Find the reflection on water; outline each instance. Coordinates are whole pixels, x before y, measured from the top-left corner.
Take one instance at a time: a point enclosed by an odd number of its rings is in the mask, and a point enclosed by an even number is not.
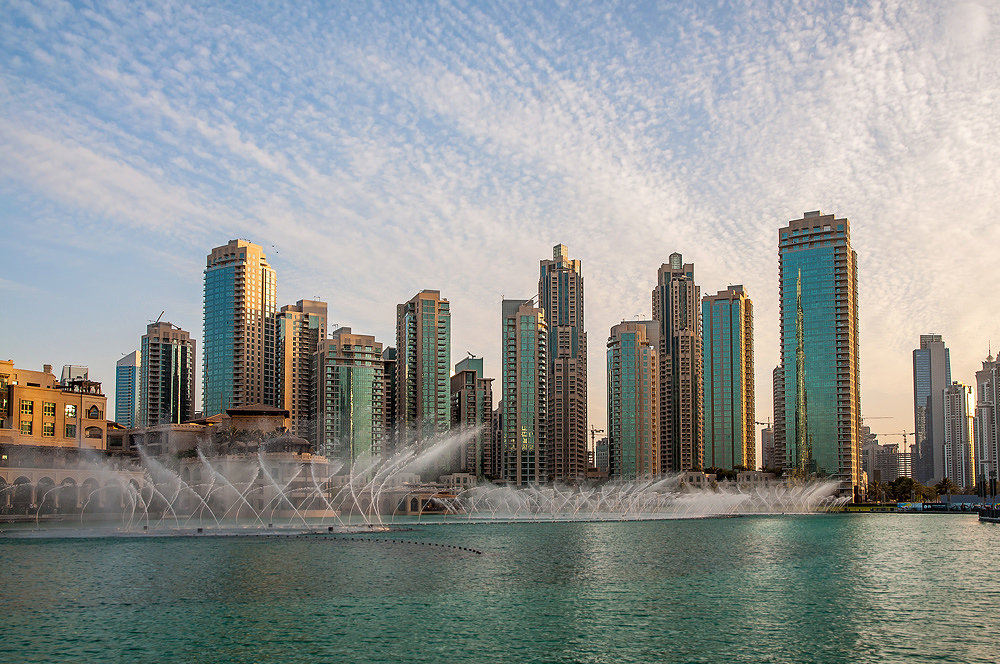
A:
[[[343,535],[233,538],[7,539],[0,546],[0,573],[5,595],[3,658],[12,661],[86,660],[207,662],[314,661],[720,662],[991,661],[996,654],[992,628],[1000,617],[1000,528],[962,515],[816,515],[646,522],[437,525],[366,536],[381,541],[353,541]],[[436,544],[476,548],[482,556]]]

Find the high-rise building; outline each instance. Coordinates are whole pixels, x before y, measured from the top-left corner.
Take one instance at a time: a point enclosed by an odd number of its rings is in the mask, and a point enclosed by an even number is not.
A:
[[[761,469],[768,469],[775,468],[776,459],[774,439],[774,430],[772,426],[768,426],[761,430],[761,455],[762,459],[761,464]]]
[[[781,361],[780,376],[783,384],[775,392],[776,448],[780,438],[785,450],[784,467],[804,475],[816,474],[840,481],[842,495],[857,497],[861,482],[861,427],[857,281],[857,257],[850,244],[850,221],[815,211],[805,213],[802,219],[793,220],[779,230],[779,266]]]
[[[542,483],[548,480],[548,449],[547,384],[549,337],[544,311],[530,300],[502,300],[502,398],[500,468],[502,478],[509,484],[519,486]]]
[[[146,334],[141,337],[141,358],[138,409],[138,427],[149,427],[164,424],[178,424],[194,419],[195,403],[195,343],[188,332],[168,322],[157,322],[148,324]]]
[[[584,311],[584,285],[581,260],[569,260],[567,246],[559,244],[554,247],[552,260],[540,260],[540,271],[538,305],[544,312],[548,328],[547,387],[547,406],[546,459],[548,477],[555,481],[582,481],[586,478],[588,421],[587,410],[587,340]]]
[[[977,461],[976,475],[984,479],[996,478],[1000,472],[998,465],[1000,458],[1000,361],[988,354],[982,369],[976,373],[977,396],[974,429],[975,450]]]
[[[397,435],[400,447],[416,444],[421,447],[432,442],[436,437],[449,431],[451,424],[451,405],[450,372],[451,338],[450,305],[436,290],[423,290],[406,303],[397,305],[396,418]]]
[[[957,487],[967,487],[974,486],[977,480],[976,475],[977,463],[973,441],[975,403],[972,388],[959,382],[954,382],[943,391],[944,411],[944,440],[943,447],[944,477],[950,478]]]
[[[660,470],[662,474],[704,468],[704,414],[702,396],[702,362],[700,310],[700,288],[695,284],[693,263],[684,264],[681,253],[673,253],[658,271],[656,287],[652,291],[653,319],[659,323],[659,382]]]
[[[732,470],[738,466],[751,471],[757,469],[754,381],[753,322],[752,303],[742,285],[735,285],[715,295],[708,295],[702,300],[704,414],[705,466]]]
[[[239,239],[213,249],[207,258],[207,266],[204,274],[203,413],[205,417],[225,413],[227,409],[256,404],[277,407],[275,322],[276,308],[276,274],[268,263],[261,246]]]
[[[117,361],[116,369],[115,422],[127,428],[135,428],[138,423],[138,405],[141,359],[141,351],[134,351]]]
[[[459,362],[455,367],[455,373],[451,378],[451,396],[452,430],[461,432],[463,440],[455,449],[451,465],[452,472],[470,473],[481,479],[487,474],[492,464],[492,417],[493,413],[492,378],[484,378],[483,358],[469,357]]]
[[[623,322],[611,328],[607,346],[608,404],[608,456],[607,469],[609,477],[625,480],[653,477],[660,474],[658,422],[658,365],[657,350],[659,339],[659,324],[655,321]]]
[[[303,438],[316,445],[317,441],[316,410],[317,381],[314,373],[314,356],[321,342],[326,338],[327,306],[325,302],[309,300],[299,300],[296,304],[283,306],[277,316],[277,389],[278,401],[290,415],[290,429],[293,435]]]
[[[934,484],[945,477],[944,460],[942,454],[944,439],[944,389],[951,385],[950,351],[938,334],[920,334],[920,347],[912,352],[916,457],[914,461],[916,480],[926,484]]]
[[[385,452],[383,448],[389,435],[388,388],[392,362],[383,358],[383,344],[370,335],[354,334],[350,328],[343,327],[334,331],[329,339],[321,340],[313,357],[314,366],[311,372],[315,380],[317,435],[317,448],[321,454],[351,464],[360,457],[381,457]]]

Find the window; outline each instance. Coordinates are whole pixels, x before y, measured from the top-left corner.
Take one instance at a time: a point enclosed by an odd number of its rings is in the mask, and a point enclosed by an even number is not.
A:
[[[22,415],[33,415],[33,401],[27,400],[20,400],[20,411]]]
[[[88,409],[87,414],[88,419],[100,419],[100,412],[97,406],[93,405]],[[89,428],[88,431],[88,437],[90,437],[89,434]]]
[[[86,430],[86,437],[89,439],[102,439],[102,434],[100,427],[88,427]]]
[[[76,438],[76,424],[65,424],[65,438]]]
[[[24,435],[32,435],[32,422],[29,420],[22,420],[20,423],[20,433]]]
[[[43,422],[42,435],[44,437],[55,437],[55,422]]]
[[[55,417],[56,407],[56,403],[43,402],[43,412],[44,416],[49,417]]]
[[[67,404],[65,407],[65,417],[75,419],[77,416],[77,406],[75,405]]]

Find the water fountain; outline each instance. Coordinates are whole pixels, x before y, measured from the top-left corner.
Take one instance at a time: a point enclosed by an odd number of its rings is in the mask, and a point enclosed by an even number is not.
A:
[[[554,485],[515,487],[478,483],[466,475],[466,486],[456,487],[454,475],[421,482],[420,471],[427,477],[451,451],[476,435],[473,430],[445,436],[429,445],[408,447],[387,458],[362,456],[349,465],[314,455],[296,439],[284,435],[240,451],[200,446],[182,458],[155,456],[140,448],[141,464],[124,473],[108,468],[93,470],[103,480],[84,479],[80,493],[81,510],[66,515],[84,526],[112,516],[115,533],[249,533],[282,529],[298,531],[338,531],[378,529],[415,523],[464,522],[651,520],[756,514],[815,512],[841,503],[835,482],[745,484],[724,482],[695,489],[676,476],[632,481],[613,481],[598,485]],[[67,486],[49,481],[35,486],[38,502],[25,515],[39,525],[53,504],[49,496],[68,495]],[[20,497],[12,503],[24,504],[25,483],[0,487],[0,501],[6,493]]]

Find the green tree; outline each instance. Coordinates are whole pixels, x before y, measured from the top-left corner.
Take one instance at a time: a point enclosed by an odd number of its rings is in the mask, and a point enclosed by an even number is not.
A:
[[[933,487],[939,495],[945,495],[949,496],[956,491],[957,487],[949,477],[945,477]]]

